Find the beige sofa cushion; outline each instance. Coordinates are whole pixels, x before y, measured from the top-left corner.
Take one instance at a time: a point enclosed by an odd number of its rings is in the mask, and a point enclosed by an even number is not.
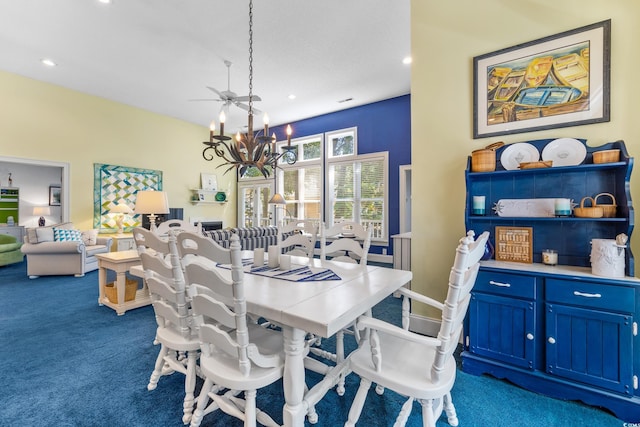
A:
[[[26,242],[29,243],[34,244],[42,242],[54,242],[53,229],[54,227],[58,228],[69,229],[73,229],[73,223],[69,222],[64,223],[54,224],[49,226],[30,228],[26,228]]]

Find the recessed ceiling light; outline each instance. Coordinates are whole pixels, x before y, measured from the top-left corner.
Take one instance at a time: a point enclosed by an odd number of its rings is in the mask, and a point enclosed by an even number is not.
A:
[[[98,0],[98,2],[105,4],[111,4],[112,2],[112,0]]]
[[[46,66],[51,67],[55,67],[57,64],[52,60],[47,58],[43,58],[42,60],[41,58],[41,63],[45,65]]]
[[[406,65],[411,64],[412,62],[412,58],[410,56],[406,56],[408,57],[403,58],[402,63]]]
[[[294,94],[290,94],[289,96],[288,94],[288,99],[292,100],[295,99],[296,99],[296,95]]]

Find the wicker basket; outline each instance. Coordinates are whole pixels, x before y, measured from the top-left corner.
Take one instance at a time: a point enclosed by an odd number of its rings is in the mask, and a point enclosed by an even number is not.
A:
[[[475,150],[471,153],[471,172],[486,172],[495,171],[496,165],[496,155],[495,151],[499,148],[505,144],[502,142],[497,142],[489,145],[483,149]]]
[[[134,300],[135,298],[138,287],[138,281],[134,279],[126,278],[125,293],[125,302]],[[105,285],[105,294],[110,302],[116,304],[118,303],[117,298],[117,291],[115,283],[109,283]]]
[[[578,207],[574,208],[574,217],[593,218],[599,218],[603,217],[603,208],[595,206],[595,202],[593,198],[589,197],[584,197],[581,201],[579,209]],[[585,207],[584,204],[586,200],[590,200],[591,207]]]
[[[603,212],[603,217],[607,218],[611,218],[616,217],[616,213],[617,207],[615,198],[612,194],[608,193],[600,193],[594,197],[594,206],[602,208]],[[598,203],[598,198],[601,196],[609,196],[613,204],[604,204]]]
[[[612,149],[610,150],[604,150],[593,152],[593,163],[599,164],[600,163],[605,163],[618,162],[620,158],[620,149]]]

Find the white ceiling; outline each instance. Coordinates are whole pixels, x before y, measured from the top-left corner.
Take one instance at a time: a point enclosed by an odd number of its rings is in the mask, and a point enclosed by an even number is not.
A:
[[[231,60],[231,91],[248,96],[248,0],[114,0],[109,6],[94,0],[0,0],[0,69],[205,126],[219,114],[221,103],[189,101],[200,98],[217,98],[206,86],[227,90],[227,70],[223,60]],[[410,67],[402,63],[403,58],[410,55],[410,0],[254,0],[254,62],[253,94],[263,98],[253,106],[268,113],[272,126],[410,93]],[[232,106],[226,129],[234,131],[246,125],[246,112]],[[59,65],[53,68],[44,67],[39,61],[49,57]],[[288,94],[296,94],[296,100],[288,100]],[[262,125],[262,120],[258,117],[255,124]],[[348,98],[354,98],[348,102],[337,102]]]

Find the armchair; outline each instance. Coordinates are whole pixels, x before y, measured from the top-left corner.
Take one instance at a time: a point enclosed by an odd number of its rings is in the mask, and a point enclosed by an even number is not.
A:
[[[24,256],[20,249],[22,245],[15,237],[10,235],[0,234],[0,266],[9,265],[9,264],[18,263],[23,261]]]
[[[100,253],[106,253],[110,251],[112,237],[99,237],[96,230],[82,232],[75,230],[72,223],[63,223],[50,226],[33,228],[27,228],[22,251],[27,257],[27,273],[31,280],[42,275],[74,275],[81,278],[85,273],[98,269],[98,262],[94,255]]]

